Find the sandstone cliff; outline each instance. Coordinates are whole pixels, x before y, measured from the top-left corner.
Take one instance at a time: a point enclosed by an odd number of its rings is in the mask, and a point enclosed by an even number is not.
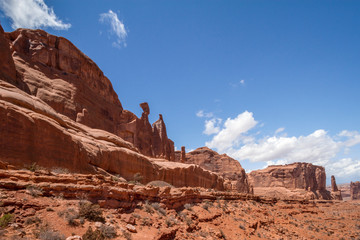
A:
[[[333,199],[339,200],[343,200],[341,192],[338,188],[336,182],[335,176],[332,175],[331,178],[331,195]]]
[[[0,61],[2,79],[16,86],[26,92],[42,100],[50,106],[57,112],[62,114],[73,120],[93,128],[105,130],[119,136],[135,145],[140,152],[148,156],[161,156],[172,160],[174,156],[172,141],[165,137],[163,141],[152,143],[153,130],[146,116],[150,113],[149,106],[142,106],[144,113],[140,119],[130,112],[123,109],[116,93],[113,89],[112,84],[95,63],[65,38],[54,36],[42,30],[19,29],[5,34],[1,28],[0,39],[0,50],[3,56]],[[156,154],[153,153],[156,148]]]
[[[350,185],[350,195],[352,200],[355,200],[360,199],[360,182],[358,181],[354,182],[351,182]]]
[[[250,191],[247,176],[244,169],[242,168],[240,163],[236,160],[224,154],[221,155],[214,151],[206,147],[202,147],[185,154],[185,163],[192,163],[198,165],[203,168],[213,172],[217,173],[223,177],[223,178],[228,180],[228,189],[235,190],[240,192],[249,193]]]
[[[315,193],[315,198],[327,199],[331,198],[330,194],[326,189],[326,175],[324,167],[314,165],[310,163],[301,163],[297,162],[292,164],[282,165],[273,165],[261,170],[252,171],[252,172],[248,174],[250,186],[251,185],[254,187],[256,192],[256,188],[274,188],[297,189],[302,189],[311,192]]]
[[[148,103],[142,103],[143,114],[140,119],[130,112],[123,109],[111,84],[94,62],[81,52],[69,40],[51,35],[41,30],[19,29],[11,33],[5,33],[0,27],[0,53],[2,57],[0,63],[0,160],[20,168],[35,163],[46,168],[61,167],[74,172],[85,173],[107,172],[120,175],[130,181],[136,173],[141,173],[144,183],[155,180],[165,181],[175,186],[187,186],[224,189],[223,179],[216,174],[192,164],[173,163],[163,159],[155,159],[148,156],[156,156],[170,159],[174,159],[173,142],[167,138],[165,125],[161,117],[152,127],[147,119],[150,112]]]

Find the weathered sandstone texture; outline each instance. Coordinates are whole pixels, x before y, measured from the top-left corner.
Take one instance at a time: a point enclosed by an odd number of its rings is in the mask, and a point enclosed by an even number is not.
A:
[[[331,178],[331,195],[333,199],[339,200],[343,200],[341,192],[338,188],[336,183],[335,176],[332,175]]]
[[[270,166],[265,169],[253,171],[248,175],[250,185],[254,186],[255,190],[258,188],[276,188],[297,189],[301,189],[313,192],[316,196],[316,198],[325,199],[331,199],[330,193],[326,189],[326,175],[324,167],[314,165],[310,163],[303,163],[297,162],[297,163],[282,165],[274,165]]]
[[[140,119],[132,113],[123,109],[116,93],[113,89],[112,84],[95,63],[65,38],[54,36],[42,30],[19,29],[9,33],[4,33],[1,27],[0,32],[0,50],[1,54],[0,65],[2,79],[45,102],[57,112],[66,116],[73,120],[93,128],[101,129],[119,136],[135,145],[140,152],[148,156],[165,158],[170,160],[174,158],[174,151],[173,142],[166,135],[166,130],[161,132],[161,141],[153,143],[153,130],[147,117],[150,112],[149,107],[146,103],[140,104],[144,111]]]
[[[202,147],[197,149],[186,154],[185,159],[185,163],[192,163],[198,165],[203,168],[213,172],[217,173],[227,180],[227,188],[231,190],[235,190],[240,192],[249,193],[250,191],[247,176],[244,169],[242,168],[240,163],[236,160],[224,154],[221,155],[214,151],[206,147]]]
[[[164,122],[161,115],[159,120],[151,126],[148,119],[150,111],[147,103],[140,103],[143,113],[140,119],[130,112],[123,109],[109,81],[93,61],[81,52],[69,40],[51,35],[41,30],[19,29],[11,33],[5,33],[0,28],[0,51],[2,57],[0,61],[0,160],[19,168],[36,163],[45,168],[63,167],[73,172],[86,173],[107,172],[121,175],[128,180],[133,180],[135,173],[141,173],[143,183],[155,180],[165,181],[175,186],[187,186],[224,189],[223,178],[196,165],[170,162],[163,158],[174,159],[174,144],[167,136]],[[156,159],[148,156],[162,157]]]
[[[350,185],[350,195],[352,200],[360,199],[360,181],[355,181],[357,182],[351,182]]]

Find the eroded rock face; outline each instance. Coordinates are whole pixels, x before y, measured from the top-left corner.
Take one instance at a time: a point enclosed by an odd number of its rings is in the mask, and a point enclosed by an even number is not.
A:
[[[326,199],[331,199],[330,193],[326,189],[326,175],[324,167],[314,165],[310,163],[303,163],[297,162],[297,163],[282,165],[273,165],[261,170],[252,171],[252,172],[248,174],[249,180],[250,185],[254,186],[254,188],[271,188],[282,187],[288,189],[302,189],[314,192],[317,192],[317,198]]]
[[[113,89],[112,84],[95,63],[65,38],[54,36],[42,30],[19,29],[9,33],[4,33],[1,27],[0,32],[0,51],[1,55],[0,64],[1,79],[13,84],[24,91],[44,101],[56,111],[68,117],[73,120],[90,127],[104,130],[119,136],[135,145],[141,153],[151,157],[157,156],[169,159],[174,157],[173,141],[163,136],[160,143],[152,144],[153,130],[147,116],[150,112],[149,106],[145,103],[140,104],[144,111],[140,119],[130,112],[123,109],[116,93]]]
[[[165,181],[175,186],[188,186],[210,188],[224,190],[223,179],[216,174],[192,164],[186,164],[171,162],[164,159],[153,159],[141,154],[132,144],[115,135],[100,129],[93,129],[78,123],[67,117],[58,113],[42,100],[26,93],[6,82],[0,80],[0,157],[2,161],[20,168],[36,163],[40,166],[48,168],[60,167],[68,169],[72,172],[85,173],[97,173],[103,171],[120,175],[128,180],[133,180],[134,174],[140,173],[145,183],[155,180]]]
[[[223,177],[223,178],[228,180],[228,189],[235,190],[246,193],[250,192],[247,176],[244,169],[243,169],[238,161],[224,154],[221,155],[214,151],[206,147],[202,147],[193,151],[186,153],[185,162],[188,163],[193,163],[203,168],[213,172],[217,173]]]
[[[273,165],[261,170],[252,171],[249,175],[249,183],[255,187],[283,187],[293,189],[297,188],[314,191],[319,190],[325,190],[326,184],[326,176],[324,167],[314,165],[310,163],[301,163],[297,163],[282,165]]]
[[[342,197],[341,191],[338,188],[336,183],[335,176],[332,175],[331,178],[331,195],[333,199],[339,200],[343,200]]]
[[[351,182],[350,185],[350,195],[352,200],[360,199],[360,181],[355,181],[357,182]]]

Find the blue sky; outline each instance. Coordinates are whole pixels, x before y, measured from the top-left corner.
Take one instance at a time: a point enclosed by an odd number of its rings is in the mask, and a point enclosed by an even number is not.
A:
[[[360,180],[360,112],[358,107],[360,100],[360,1],[215,1],[211,0],[201,1],[129,1],[109,0],[105,1],[65,0],[0,0],[0,21],[6,32],[18,27],[41,28],[53,34],[68,38],[82,51],[95,61],[112,83],[124,108],[141,116],[140,102],[147,101],[150,106],[150,122],[157,120],[159,112],[163,114],[169,137],[174,140],[177,150],[183,145],[189,150],[206,145],[222,153],[226,153],[237,159],[247,171],[262,168],[268,165],[304,161],[325,166],[328,176],[334,173],[339,183]]]

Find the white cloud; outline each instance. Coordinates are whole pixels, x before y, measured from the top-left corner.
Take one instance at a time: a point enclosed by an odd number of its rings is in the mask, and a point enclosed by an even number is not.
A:
[[[240,80],[240,84],[243,85],[245,84],[245,80]]]
[[[53,9],[48,7],[43,0],[0,0],[0,8],[3,10],[4,14],[12,20],[12,28],[34,28],[49,27],[62,30],[70,29],[71,24],[63,23],[55,14]]]
[[[307,162],[319,165],[324,166],[329,175],[335,175],[344,178],[351,176],[359,177],[360,169],[360,160],[354,160],[351,156],[343,158],[340,155],[343,149],[346,155],[353,146],[360,144],[360,133],[357,131],[349,131],[345,130],[336,135],[332,136],[325,130],[319,129],[308,135],[287,137],[284,128],[279,128],[275,131],[274,136],[259,137],[259,133],[249,133],[249,131],[257,125],[257,121],[253,117],[252,113],[247,111],[240,114],[234,119],[228,118],[222,126],[211,120],[205,122],[205,129],[209,128],[209,133],[215,134],[210,141],[205,143],[209,148],[214,148],[221,153],[226,153],[232,157],[240,161],[247,160],[251,162],[265,163],[267,166],[271,165],[286,164],[296,162]],[[283,133],[280,135],[276,134]]]
[[[211,118],[215,115],[211,112],[206,112],[203,110],[199,110],[196,114],[197,117],[201,118],[203,117],[207,118]]]
[[[113,42],[113,46],[115,47],[119,47],[120,48],[122,46],[126,47],[126,42],[127,32],[125,28],[125,26],[122,21],[119,20],[117,14],[115,13],[111,10],[108,11],[110,12],[100,14],[100,22],[104,23],[106,22],[110,23],[111,29],[111,34],[115,34],[116,36],[116,41]]]
[[[326,131],[320,129],[307,136],[293,137],[277,137],[275,136],[262,139],[256,143],[246,144],[239,149],[232,152],[232,155],[238,159],[248,159],[253,162],[268,162],[268,164],[273,164],[273,161],[281,161],[281,164],[295,162],[310,162],[316,164],[323,165],[327,163],[336,156],[340,148],[339,142],[335,142],[327,133]]]
[[[282,127],[280,128],[278,128],[275,132],[275,134],[277,134],[282,132],[286,129]]]
[[[214,119],[206,120],[205,121],[205,130],[203,132],[204,134],[209,135],[215,134],[219,132],[220,130],[220,125],[222,121],[222,119],[218,118],[212,118]]]
[[[229,118],[225,121],[223,129],[216,135],[213,138],[210,142],[206,142],[206,146],[213,148],[217,148],[221,152],[238,145],[242,141],[246,138],[243,134],[254,127],[258,122],[254,120],[252,112],[245,111],[237,116],[237,117],[233,119]]]

